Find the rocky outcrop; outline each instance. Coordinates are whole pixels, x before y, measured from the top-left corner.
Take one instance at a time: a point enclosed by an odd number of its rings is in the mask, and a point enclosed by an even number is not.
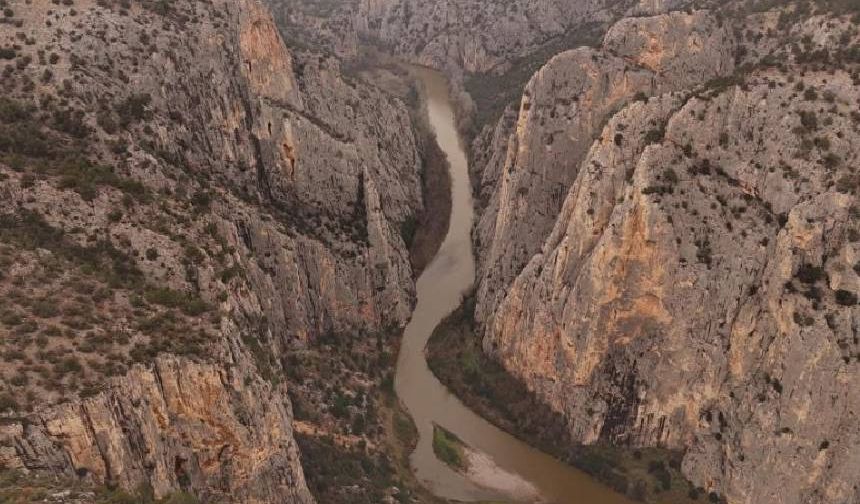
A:
[[[137,367],[113,385],[109,391],[81,402],[67,403],[44,410],[28,418],[6,422],[2,428],[2,462],[4,467],[36,469],[69,476],[84,475],[132,489],[147,483],[158,496],[178,488],[195,492],[202,501],[313,503],[306,487],[292,430],[292,413],[285,391],[261,380],[256,374],[243,373],[240,367],[219,367],[174,357],[158,357],[151,368]]]
[[[610,115],[635,98],[680,89],[711,78],[732,73],[733,67],[731,38],[707,12],[699,11],[692,14],[678,13],[654,17],[623,20],[607,32],[602,49],[581,48],[563,53],[555,57],[533,77],[526,87],[516,120],[507,130],[503,120],[488,146],[481,145],[480,138],[473,150],[479,158],[482,152],[487,160],[474,163],[481,179],[479,191],[487,202],[476,229],[476,239],[485,253],[479,256],[478,317],[482,322],[491,317],[498,303],[506,294],[506,288],[540,247],[552,228],[571,185],[578,175],[580,165],[590,146]]]
[[[810,56],[841,36],[854,45],[841,20],[804,20],[790,30],[791,38],[810,34],[804,51],[772,52],[773,40],[738,51],[720,43],[729,27],[687,22],[709,18],[704,12],[624,20],[608,31],[603,50],[624,59],[635,71],[654,75],[645,87],[629,76],[629,93],[643,92],[639,99],[621,98],[613,111],[603,98],[582,108],[600,118],[590,127],[582,118],[554,125],[550,98],[582,87],[574,81],[541,94],[566,57],[587,70],[587,63],[565,54],[554,58],[530,83],[515,122],[500,123],[496,132],[512,131],[500,146],[484,153],[488,183],[504,190],[491,198],[476,234],[483,258],[478,317],[485,323],[484,349],[566,419],[573,438],[583,443],[603,441],[636,446],[659,446],[685,451],[683,469],[692,481],[732,502],[834,503],[856,501],[857,395],[851,385],[856,374],[857,266],[857,181],[851,165],[856,158],[857,114],[852,112],[860,91],[849,69],[803,66]],[[786,69],[764,63],[728,78],[708,80],[732,72],[732,57],[748,52],[788,61]],[[559,173],[562,165],[569,171],[569,189],[562,186],[558,210],[548,208],[544,180]],[[583,136],[596,135],[563,157],[571,163],[552,162],[557,139]],[[770,12],[746,27],[765,32],[777,16]],[[520,220],[531,239],[518,242]],[[512,230],[498,240],[497,230]],[[546,240],[535,230],[548,229]],[[679,38],[669,34],[684,26]]]

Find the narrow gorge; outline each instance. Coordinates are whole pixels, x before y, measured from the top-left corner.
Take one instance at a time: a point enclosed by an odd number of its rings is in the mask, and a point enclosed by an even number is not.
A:
[[[427,92],[427,102],[430,124],[449,162],[452,182],[451,225],[436,257],[417,281],[417,303],[411,319],[405,330],[397,367],[396,388],[398,395],[417,424],[419,439],[411,460],[417,477],[437,495],[453,500],[512,499],[518,501],[579,502],[583,499],[610,504],[628,502],[624,498],[563,463],[534,449],[481,418],[465,406],[436,379],[425,361],[424,350],[432,333],[441,321],[458,306],[461,298],[473,284],[475,271],[470,232],[472,227],[473,205],[466,157],[459,139],[445,81],[441,75],[424,69],[415,69]],[[449,429],[470,447],[465,475],[459,474],[439,460],[434,452],[434,424]]]
[[[856,378],[860,375],[860,200],[860,7],[852,0],[427,0],[0,0],[0,495],[5,503],[307,503],[586,502],[847,504],[860,501]]]

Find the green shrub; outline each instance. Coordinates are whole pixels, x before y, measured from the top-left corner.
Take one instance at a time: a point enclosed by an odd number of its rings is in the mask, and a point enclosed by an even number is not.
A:
[[[645,136],[644,139],[645,144],[648,145],[662,142],[665,135],[665,130],[662,128],[655,128],[648,131]]]
[[[851,174],[845,174],[837,180],[835,188],[839,192],[847,194],[853,193],[860,185],[860,179],[857,175]]]
[[[838,289],[840,290],[835,291],[835,299],[838,304],[844,306],[853,306],[857,304],[858,300],[858,296],[852,292],[842,289]]]
[[[394,421],[394,428],[395,434],[400,442],[405,446],[413,446],[417,437],[417,430],[413,421],[408,415],[398,410],[395,414]]]
[[[120,103],[116,105],[115,109],[120,119],[120,126],[126,127],[133,123],[146,119],[149,115],[147,108],[151,101],[150,94],[133,94]]]
[[[45,299],[34,302],[31,309],[34,315],[43,318],[49,318],[57,316],[59,313],[55,300]]]
[[[243,342],[251,353],[256,365],[258,373],[266,380],[273,383],[277,382],[277,377],[275,374],[270,361],[271,355],[271,351],[266,351],[257,338],[249,334],[244,334],[242,338]]]
[[[159,501],[159,504],[198,504],[199,500],[192,494],[185,492],[178,492],[172,493],[167,496]]]
[[[14,386],[19,387],[26,385],[29,381],[29,380],[26,374],[21,374],[13,377],[9,380],[10,384]]]
[[[150,288],[145,291],[144,296],[147,302],[163,306],[169,308],[176,308],[191,316],[197,316],[209,310],[209,306],[197,296],[189,293],[185,293],[168,288]]]
[[[439,426],[434,424],[433,439],[432,445],[434,453],[441,461],[454,468],[462,471],[467,469],[467,462],[463,442],[455,435],[449,431]]]
[[[55,111],[53,115],[53,121],[55,129],[76,138],[86,138],[90,133],[90,128],[84,123],[84,112],[66,109]]]
[[[417,221],[414,216],[408,216],[400,225],[400,233],[403,240],[405,244],[410,245],[413,241],[417,228]]]
[[[672,187],[668,186],[660,186],[654,185],[656,186],[647,186],[642,189],[641,192],[644,195],[648,195],[655,194],[659,195],[668,194],[672,194],[674,191]]]
[[[16,123],[30,119],[31,115],[31,108],[17,101],[4,97],[0,97],[0,121],[7,123]],[[2,50],[0,50],[0,54],[2,54]]]
[[[330,410],[332,414],[337,418],[347,418],[349,415],[348,402],[345,396],[339,393],[335,397]]]
[[[816,113],[813,111],[800,111],[798,113],[802,127],[807,131],[814,131],[818,129],[818,122]]]
[[[58,374],[63,375],[67,374],[72,373],[76,374],[81,372],[83,368],[80,362],[75,356],[70,356],[63,359],[55,365],[55,370]]]
[[[16,326],[22,323],[23,320],[20,315],[15,312],[11,311],[7,311],[0,316],[0,322],[7,326]]]
[[[648,465],[648,472],[653,475],[660,485],[665,492],[671,488],[671,475],[662,461],[655,461],[651,460]]]
[[[186,262],[193,264],[198,264],[204,260],[205,256],[203,252],[197,247],[193,245],[189,244],[184,247],[184,258]]]
[[[0,153],[23,156],[40,159],[51,158],[56,154],[57,150],[52,140],[41,129],[30,123],[22,123],[7,127],[0,125]]]
[[[103,488],[97,493],[95,503],[93,504],[198,504],[199,500],[192,494],[183,491],[173,492],[160,499],[155,499],[152,489],[147,486],[143,485],[136,488],[134,492],[130,492],[120,489],[113,489]]]
[[[0,395],[0,412],[5,411],[16,411],[19,407],[17,402],[9,393],[4,393]]]
[[[69,159],[58,166],[58,172],[61,176],[60,187],[76,191],[86,202],[97,198],[99,186],[111,186],[131,196],[140,201],[146,201],[149,195],[145,187],[140,183],[117,175],[110,166],[94,165],[83,158]]]
[[[833,153],[828,153],[822,158],[822,162],[825,167],[831,170],[839,166],[841,162],[841,158]]]
[[[663,179],[669,184],[674,185],[678,183],[679,179],[677,173],[670,167],[664,171],[663,175]]]
[[[826,276],[823,268],[814,266],[808,263],[805,263],[799,267],[796,276],[802,282],[806,284],[813,284],[826,278]]]

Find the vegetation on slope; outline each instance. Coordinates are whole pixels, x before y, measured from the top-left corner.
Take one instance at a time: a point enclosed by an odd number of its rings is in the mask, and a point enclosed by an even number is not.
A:
[[[308,485],[318,502],[337,503],[376,503],[389,496],[401,502],[438,502],[414,477],[409,464],[409,455],[417,442],[417,431],[408,414],[402,409],[393,389],[393,375],[400,334],[398,330],[393,329],[385,333],[366,335],[328,334],[305,349],[291,352],[284,359],[297,428],[296,436]]]
[[[142,487],[133,492],[129,492],[119,489],[101,485],[94,485],[75,480],[60,478],[52,478],[31,474],[27,474],[14,470],[5,470],[0,473],[0,502],[7,504],[18,504],[48,502],[59,502],[69,504],[198,504],[198,499],[192,494],[184,492],[173,492],[159,499],[155,498],[152,489],[148,487]]]
[[[439,379],[473,410],[499,427],[550,454],[573,465],[618,491],[636,500],[654,503],[688,503],[696,501],[721,501],[720,495],[706,495],[704,490],[693,487],[680,472],[680,454],[659,449],[636,449],[599,444],[592,446],[576,446],[571,440],[562,417],[540,401],[517,379],[505,371],[503,367],[484,354],[473,327],[474,296],[467,296],[460,307],[445,319],[434,331],[427,348],[429,367]],[[437,435],[442,442],[448,440],[436,429],[434,433],[434,451],[436,451]],[[444,457],[451,454],[444,452],[440,459],[447,461]]]
[[[606,27],[599,24],[590,24],[575,31],[552,39],[535,51],[512,62],[504,73],[495,71],[467,74],[464,84],[475,105],[475,115],[472,119],[472,130],[463,132],[470,138],[480,132],[484,126],[495,123],[509,104],[519,102],[524,88],[533,75],[554,56],[566,50],[582,46],[592,46],[598,44]]]

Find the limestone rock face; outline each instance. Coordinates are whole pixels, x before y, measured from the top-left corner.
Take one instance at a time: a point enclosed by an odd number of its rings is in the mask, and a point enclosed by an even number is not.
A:
[[[278,31],[271,16],[264,6],[256,2],[244,2],[240,14],[239,46],[242,59],[245,64],[242,69],[254,93],[261,98],[288,103],[295,105],[297,100],[292,57],[279,36]]]
[[[657,74],[658,80],[666,79],[664,86],[682,86],[705,81],[720,75],[726,75],[733,70],[734,64],[731,52],[734,44],[726,30],[720,27],[715,17],[708,11],[695,11],[691,12],[671,12],[664,15],[623,19],[613,25],[606,33],[603,46],[604,50]]]
[[[398,0],[361,0],[356,15],[358,30],[372,35],[393,46],[394,51],[427,66],[442,68],[452,66],[471,72],[486,72],[532,51],[549,38],[561,36],[582,19],[597,20],[608,18],[612,2],[555,0],[541,2],[538,7],[527,1],[505,2],[483,2],[471,0],[453,0],[441,2],[413,2]]]
[[[280,24],[285,27],[285,32],[301,34],[301,38],[347,58],[358,55],[362,39],[369,38],[380,43],[397,55],[411,62],[453,72],[504,72],[514,60],[528,56],[549,43],[561,43],[564,39],[577,36],[576,30],[586,26],[607,23],[635,5],[633,1],[577,0],[517,0],[512,2],[467,0],[448,0],[429,2],[417,2],[413,0],[361,0],[322,7],[318,2],[306,0],[267,0]],[[652,6],[639,6],[638,12],[649,12]],[[660,11],[666,7],[652,7]]]
[[[479,256],[478,321],[491,316],[497,304],[505,295],[506,287],[538,250],[550,231],[586,153],[608,117],[632,99],[684,88],[694,83],[730,73],[733,69],[732,44],[726,30],[718,28],[708,12],[699,11],[692,14],[679,13],[621,21],[607,32],[602,50],[583,48],[565,52],[555,57],[534,76],[526,87],[515,124],[507,131],[497,130],[490,145],[481,145],[481,136],[472,151],[487,152],[488,161],[475,163],[474,169],[480,170],[482,196],[487,202],[476,229],[477,238],[484,253]]]
[[[781,54],[788,66],[747,68],[733,80],[712,80],[736,69],[725,31],[704,12],[625,19],[608,31],[603,50],[628,63],[631,68],[597,80],[611,84],[615,75],[630,83],[612,107],[605,98],[591,101],[568,69],[557,69],[565,61],[588,70],[588,59],[571,52],[556,57],[529,82],[518,115],[508,115],[475,145],[497,145],[478,152],[481,190],[490,195],[475,237],[482,254],[477,315],[484,324],[484,348],[567,420],[573,438],[584,443],[605,441],[636,446],[662,446],[685,451],[683,470],[693,482],[736,503],[836,503],[857,501],[858,442],[857,341],[854,335],[858,317],[858,188],[853,166],[858,156],[856,105],[860,88],[848,70],[801,67],[804,56],[773,52],[773,40],[744,48],[752,55]],[[830,45],[843,31],[842,21],[811,19],[790,29],[792,36],[809,35],[808,54]],[[592,118],[553,123],[550,96],[564,96],[569,88],[589,106],[578,115]],[[557,211],[550,208],[546,179],[560,185],[561,166],[568,170]],[[539,91],[554,73],[569,76],[553,93]],[[562,163],[551,158],[559,137],[569,146]],[[774,15],[768,14],[745,26],[767,30]],[[571,140],[586,133],[590,141],[575,147]]]
[[[174,357],[158,357],[151,368],[136,367],[107,391],[93,398],[52,407],[25,421],[7,423],[2,434],[2,443],[18,448],[5,463],[13,467],[31,467],[71,476],[85,468],[96,480],[113,482],[127,488],[134,488],[143,483],[150,483],[157,496],[178,488],[196,491],[201,501],[313,503],[306,487],[297,449],[292,436],[292,413],[285,392],[236,367],[219,367]]]
[[[356,338],[406,324],[414,298],[414,282],[401,227],[422,208],[419,172],[422,162],[406,105],[377,88],[345,79],[335,58],[287,47],[265,8],[255,0],[235,2],[171,2],[163,11],[133,1],[131,7],[86,1],[71,6],[37,3],[15,7],[16,30],[0,30],[0,47],[13,46],[17,31],[29,40],[17,56],[29,58],[14,75],[3,78],[3,133],[27,127],[51,139],[63,155],[33,149],[11,157],[9,144],[0,140],[0,254],[10,275],[0,278],[0,292],[25,291],[43,304],[39,315],[20,301],[0,306],[16,325],[24,319],[33,337],[14,338],[12,324],[0,324],[1,345],[16,356],[0,368],[0,393],[4,399],[0,467],[71,476],[132,488],[148,483],[160,497],[178,489],[194,492],[202,501],[311,503],[293,436],[291,404],[283,380],[283,356],[333,333]],[[32,338],[48,332],[52,340],[33,346]],[[8,396],[18,394],[21,411],[13,411]],[[48,241],[31,240],[36,231],[46,233]],[[80,156],[82,168],[65,162]],[[69,295],[69,285],[84,289]]]

